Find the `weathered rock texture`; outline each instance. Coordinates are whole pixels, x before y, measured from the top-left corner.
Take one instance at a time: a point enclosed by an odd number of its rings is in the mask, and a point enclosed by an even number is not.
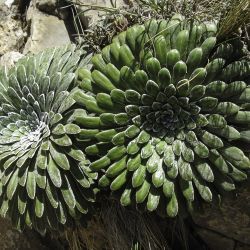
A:
[[[1,57],[0,58],[0,66],[6,66],[8,68],[14,65],[19,59],[23,57],[23,54],[19,53],[20,52],[10,51],[12,52],[8,52]]]
[[[110,8],[113,7],[110,0],[73,0],[73,4],[74,2],[77,7],[80,17],[82,22],[85,28],[89,27],[91,25],[95,24],[100,17],[100,13],[101,14],[105,13],[103,11],[99,11],[95,8],[100,7],[106,7]],[[119,7],[126,6],[128,2],[129,1],[123,0],[116,0],[112,1],[117,5],[114,7]],[[92,8],[91,6],[92,4]]]
[[[22,26],[21,20],[17,18],[16,9],[14,6],[11,10],[5,4],[0,2],[0,56],[1,56],[7,52],[12,51],[18,51],[23,47],[25,39],[27,35],[27,33],[23,31]]]
[[[198,225],[203,228],[207,229],[215,233],[217,233],[216,237],[210,237],[211,241],[216,240],[220,236],[222,241],[225,236],[227,239],[231,239],[242,244],[243,247],[249,247],[244,249],[250,249],[250,183],[246,183],[243,187],[238,190],[237,194],[233,197],[223,199],[223,201],[220,207],[207,204],[203,204],[203,213],[200,212],[193,215],[193,221]],[[200,236],[204,239],[208,238]],[[218,249],[221,249],[218,245]],[[228,249],[227,247],[223,249]]]
[[[30,231],[23,233],[21,233],[13,229],[11,225],[7,220],[1,219],[0,220],[0,249],[3,250],[33,250],[37,249],[42,250],[49,250],[49,248],[45,247],[41,242],[39,237],[35,233]]]
[[[213,249],[215,250],[219,249],[234,250],[236,244],[234,240],[223,236],[223,235],[217,233],[203,228],[199,228],[195,230],[200,237],[206,244],[209,248],[209,249]]]
[[[30,36],[25,46],[23,53],[26,54],[29,52],[36,53],[45,49],[56,46],[61,46],[70,43],[70,39],[66,28],[63,21],[56,16],[50,15],[45,14],[34,8],[32,12],[29,14],[31,18],[31,23]]]
[[[55,0],[37,0],[36,2],[36,6],[39,10],[49,14],[53,14],[52,15],[56,14],[57,2],[59,1]]]

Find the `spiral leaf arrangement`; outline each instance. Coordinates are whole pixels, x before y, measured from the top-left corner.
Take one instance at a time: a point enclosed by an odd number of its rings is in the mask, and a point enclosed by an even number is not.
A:
[[[216,25],[212,23],[200,24],[186,21],[179,15],[175,15],[169,20],[156,21],[152,20],[142,25],[136,25],[121,33],[106,47],[92,59],[93,67],[91,71],[83,69],[79,71],[79,88],[75,89],[72,94],[76,102],[86,110],[79,111],[75,117],[75,122],[83,129],[77,136],[79,141],[84,141],[86,146],[85,153],[94,159],[90,165],[91,171],[100,173],[99,186],[103,188],[108,187],[119,196],[122,205],[140,204],[150,212],[162,207],[168,216],[173,217],[177,215],[183,197],[190,209],[198,198],[210,202],[218,194],[235,189],[235,183],[247,179],[246,171],[250,168],[249,152],[250,132],[250,84],[250,62],[242,58],[243,45],[238,39],[216,45]]]
[[[79,148],[74,138],[80,131],[80,127],[72,123],[75,111],[73,106],[75,102],[69,92],[74,86],[75,72],[78,66],[84,63],[85,52],[70,45],[62,48],[50,49],[33,56],[26,57],[18,62],[16,66],[8,71],[1,68],[0,77],[0,166],[1,179],[0,196],[0,209],[1,215],[10,217],[14,226],[22,230],[25,225],[35,228],[41,233],[45,233],[46,229],[57,230],[61,226],[76,219],[80,219],[82,214],[87,214],[90,202],[94,201],[94,192],[91,186],[96,175],[90,172],[88,167],[89,163],[84,154]]]

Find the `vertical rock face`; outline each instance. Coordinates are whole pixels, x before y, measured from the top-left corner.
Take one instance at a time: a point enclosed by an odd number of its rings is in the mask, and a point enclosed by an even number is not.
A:
[[[224,199],[220,207],[207,204],[204,204],[203,208],[204,212],[203,213],[199,212],[193,215],[193,219],[196,225],[200,227],[205,228],[212,231],[217,234],[216,239],[210,234],[211,241],[215,244],[216,240],[219,236],[225,240],[225,238],[233,240],[238,243],[239,247],[235,249],[245,247],[241,249],[250,249],[250,184],[246,183],[244,187],[242,187],[234,197]],[[200,236],[205,239],[208,237]]]
[[[200,228],[196,230],[197,233],[210,249],[221,249],[234,250],[235,248],[235,241],[232,239],[230,239],[214,232],[213,231],[201,228]]]
[[[12,51],[19,51],[22,47],[24,43],[24,41],[27,35],[22,29],[22,25],[21,21],[17,18],[15,8],[9,9],[5,3],[1,1],[0,2],[0,56],[1,56],[7,52]]]
[[[84,11],[84,14],[81,14],[80,16],[84,26],[86,29],[89,25],[94,24],[95,24],[100,17],[100,14],[104,12],[95,10],[96,7],[108,7],[108,8],[112,7],[111,1],[109,0],[74,0],[71,2],[75,3],[78,9],[79,14],[80,13]],[[115,3],[116,7],[120,7],[125,6],[127,5],[128,1],[124,0],[113,0],[113,3]],[[94,6],[91,9],[90,5]],[[85,6],[81,5],[84,4]]]
[[[1,57],[0,58],[0,66],[7,66],[5,67],[9,68],[15,64],[19,59],[23,57],[23,55],[21,53],[13,51],[9,52],[8,52]]]
[[[49,250],[48,248],[43,245],[37,235],[33,232],[29,231],[24,233],[20,233],[12,228],[10,223],[6,220],[2,219],[0,219],[0,249],[3,250],[32,250],[36,249],[43,250]]]
[[[56,15],[55,11],[57,6],[57,0],[37,0],[36,3],[36,7],[40,10],[46,13],[54,15],[55,13]]]
[[[57,46],[61,46],[70,43],[70,39],[66,28],[63,21],[58,18],[58,17],[50,15],[45,14],[35,9],[30,13],[31,19],[31,34],[25,46],[23,53],[26,54],[29,52],[36,53],[47,48]]]

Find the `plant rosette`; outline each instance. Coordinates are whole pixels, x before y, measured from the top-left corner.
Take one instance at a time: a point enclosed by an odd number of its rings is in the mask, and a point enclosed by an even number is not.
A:
[[[247,176],[246,172],[250,167],[249,153],[250,131],[250,89],[249,84],[250,62],[243,58],[243,43],[237,39],[217,44],[216,34],[217,26],[213,23],[205,23],[201,24],[188,21],[178,14],[167,20],[151,20],[142,25],[135,25],[114,38],[112,43],[92,58],[93,68],[90,70],[80,69],[78,73],[79,85],[72,94],[76,102],[86,110],[77,114],[75,121],[82,129],[77,137],[86,143],[85,153],[94,159],[90,166],[91,170],[99,173],[99,186],[103,188],[109,187],[119,198],[122,205],[140,204],[150,212],[162,207],[164,213],[171,217],[176,216],[182,200],[184,197],[188,208],[192,208],[195,201],[201,198],[207,202],[225,191],[235,190],[235,183],[246,180]]]
[[[8,70],[2,68],[0,72],[0,163],[1,180],[0,185],[0,212],[3,217],[10,217],[14,226],[20,230],[24,229],[25,225],[34,228],[43,234],[48,230],[59,230],[64,224],[71,225],[76,220],[81,220],[83,214],[87,214],[91,203],[96,199],[92,185],[97,174],[89,172],[89,162],[74,138],[80,131],[80,127],[72,123],[73,117],[75,112],[74,107],[75,102],[69,93],[75,83],[75,72],[78,65],[84,65],[87,59],[86,54],[83,50],[77,49],[73,44],[60,48],[49,49],[36,55],[28,56],[18,61],[15,67]]]

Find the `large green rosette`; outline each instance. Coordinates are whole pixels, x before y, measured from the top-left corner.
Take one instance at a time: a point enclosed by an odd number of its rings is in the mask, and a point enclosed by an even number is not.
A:
[[[217,27],[214,23],[201,24],[184,20],[180,15],[175,15],[169,20],[151,20],[143,25],[136,25],[114,38],[112,43],[92,58],[93,67],[90,71],[83,69],[79,71],[79,88],[74,90],[74,100],[88,112],[82,111],[77,114],[75,121],[82,129],[77,139],[88,144],[85,150],[86,154],[95,159],[91,164],[92,171],[100,173],[99,187],[109,187],[118,196],[122,205],[140,204],[150,212],[160,208],[170,217],[176,216],[182,200],[186,200],[187,206],[191,209],[195,201],[201,199],[210,202],[221,193],[235,189],[235,183],[247,179],[246,171],[250,168],[249,152],[250,132],[250,63],[244,56],[243,43],[238,39],[232,39],[227,42],[218,42],[216,37]]]

